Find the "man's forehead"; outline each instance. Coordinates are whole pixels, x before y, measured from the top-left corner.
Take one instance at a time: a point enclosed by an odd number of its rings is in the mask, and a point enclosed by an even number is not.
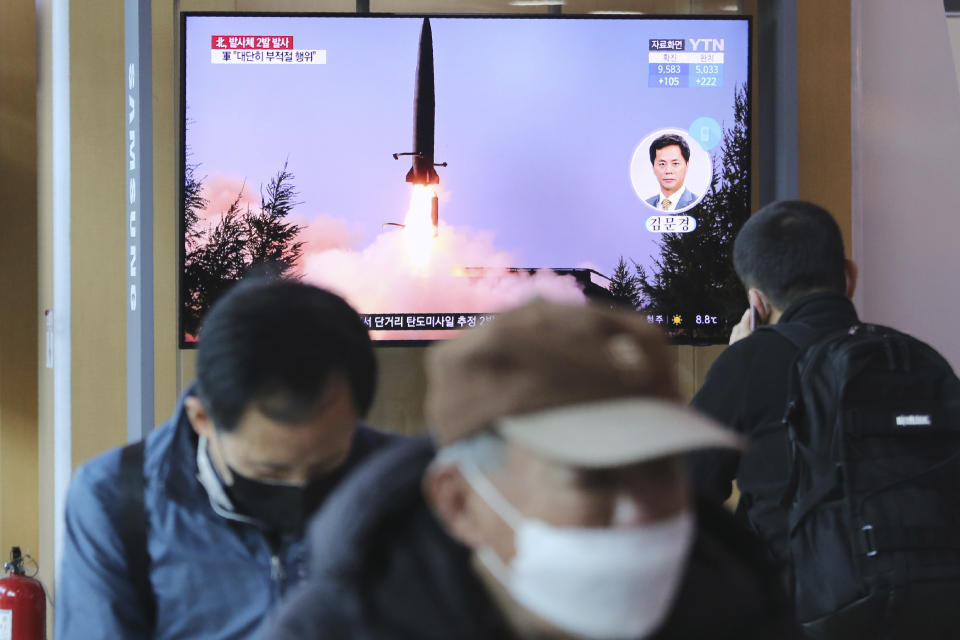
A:
[[[658,149],[655,155],[656,158],[659,158],[663,156],[682,156],[682,151],[679,145],[673,144],[662,148]]]

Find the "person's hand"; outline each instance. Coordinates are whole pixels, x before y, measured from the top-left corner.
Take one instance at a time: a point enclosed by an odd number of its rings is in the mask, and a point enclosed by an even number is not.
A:
[[[729,344],[732,344],[751,335],[752,331],[750,325],[750,316],[753,308],[749,306],[742,316],[740,321],[734,326],[730,336]]]

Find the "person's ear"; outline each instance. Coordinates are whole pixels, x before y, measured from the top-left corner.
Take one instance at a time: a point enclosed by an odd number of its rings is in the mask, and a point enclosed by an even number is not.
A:
[[[447,465],[428,469],[422,481],[422,489],[427,503],[448,534],[458,541],[471,548],[477,548],[483,544],[482,533],[483,528],[474,509],[476,500],[471,500],[473,493],[461,472],[455,465]]]
[[[214,424],[206,409],[198,397],[189,394],[184,400],[184,407],[189,421],[193,429],[198,435],[210,440],[214,430]]]
[[[846,290],[845,292],[847,297],[852,299],[855,292],[858,279],[859,269],[856,263],[850,259],[845,259],[845,266]]]
[[[769,302],[764,294],[756,288],[750,287],[748,290],[748,297],[750,306],[756,309],[761,324],[768,324],[772,312],[772,306]]]

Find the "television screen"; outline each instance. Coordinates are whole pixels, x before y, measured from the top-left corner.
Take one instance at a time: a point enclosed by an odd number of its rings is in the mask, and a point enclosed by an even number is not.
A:
[[[534,296],[573,301],[593,300],[634,310],[679,342],[723,342],[746,304],[730,262],[732,241],[750,208],[750,24],[748,18],[519,17],[185,14],[182,26],[182,229],[180,323],[181,345],[196,341],[204,312],[232,283],[253,271],[266,271],[322,285],[342,295],[361,313],[375,340],[406,343],[447,338],[494,320],[497,313]]]

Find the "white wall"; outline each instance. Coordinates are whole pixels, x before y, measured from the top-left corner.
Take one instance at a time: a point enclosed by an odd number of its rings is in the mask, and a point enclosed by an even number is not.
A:
[[[852,15],[853,231],[853,255],[862,267],[857,302],[863,319],[895,326],[927,341],[944,354],[956,370],[960,370],[960,148],[960,90],[942,0],[851,0]]]
[[[952,45],[955,68],[959,83],[960,81],[960,15],[952,15],[947,18],[948,29],[950,40]]]

